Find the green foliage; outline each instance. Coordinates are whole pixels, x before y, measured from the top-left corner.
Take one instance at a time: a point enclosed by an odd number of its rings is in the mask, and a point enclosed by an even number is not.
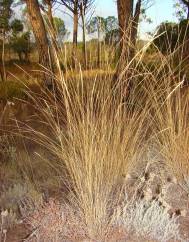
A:
[[[0,3],[0,32],[7,32],[5,31],[9,30],[9,19],[11,18],[12,12],[11,6],[13,2],[13,0],[1,0]]]
[[[166,53],[174,50],[175,47],[177,42],[178,36],[178,27],[176,23],[170,22],[166,21],[168,22],[164,22],[159,25],[158,28],[154,41],[154,44],[160,49],[162,53]]]
[[[188,14],[189,2],[189,1],[177,0],[175,1],[177,2],[173,5],[175,9],[175,14],[176,16],[180,21],[185,19]]]
[[[106,32],[110,32],[114,30],[118,29],[118,21],[116,17],[114,16],[108,16],[105,20],[105,28]]]
[[[13,35],[17,35],[18,33],[23,31],[24,27],[23,22],[22,24],[21,20],[17,19],[15,19],[12,21],[10,26],[13,32]]]
[[[57,34],[58,40],[58,42],[61,42],[65,37],[65,36],[69,34],[68,30],[66,29],[64,21],[60,18],[58,17],[54,17],[53,19]]]
[[[30,41],[30,34],[29,32],[25,32],[23,33],[19,36],[17,35],[12,37],[11,40],[10,44],[12,49],[18,54],[20,61],[24,60],[23,59],[22,55],[26,56],[25,57],[25,60],[28,61],[28,54],[29,54],[31,50]]]
[[[98,16],[94,17],[93,17],[87,27],[87,30],[89,34],[92,34],[96,32],[105,32],[106,26],[106,22],[105,18]]]
[[[23,98],[25,96],[24,89],[25,88],[24,85],[19,82],[20,83],[13,81],[8,81],[6,82],[0,82],[0,99],[5,100],[9,99],[11,100],[13,98]]]
[[[118,25],[118,21],[116,17],[114,16],[109,16],[106,18],[102,18],[104,17],[96,16],[98,17],[93,17],[90,22],[87,28],[89,34],[94,34],[92,33],[98,32],[98,34],[104,34],[105,40],[108,44],[109,43],[117,42],[117,41],[119,37]]]
[[[162,23],[158,26],[157,31],[157,32],[155,36],[154,43],[159,49],[163,54],[166,54],[174,51],[179,45],[183,44],[184,41],[189,39],[189,35],[188,20],[183,20],[179,22],[181,23],[165,22]]]
[[[146,11],[146,9],[142,8],[141,10],[140,17],[140,21],[144,21],[149,24],[151,24],[153,22],[151,18],[147,16]]]
[[[18,54],[20,62],[21,61],[23,61],[23,54],[24,56],[25,61],[28,61],[28,54],[29,54],[31,50],[30,39],[30,33],[29,31],[25,32],[23,32],[24,28],[24,25],[21,20],[17,19],[15,19],[10,23],[10,27],[12,31],[12,35],[10,39],[10,46],[14,51],[14,52]]]
[[[55,27],[56,36],[56,40],[58,43],[62,43],[62,41],[63,41],[65,37],[69,35],[69,31],[66,29],[65,24],[63,19],[58,17],[53,17],[53,22],[54,26],[52,27]],[[47,26],[51,26],[52,24],[49,19],[47,15],[45,15],[47,14],[43,15],[43,17]],[[50,36],[49,37],[50,39]]]
[[[117,28],[118,29],[114,29],[112,30],[107,32],[105,36],[105,43],[108,44],[112,44],[110,45],[114,44],[117,44],[119,41],[119,29]]]

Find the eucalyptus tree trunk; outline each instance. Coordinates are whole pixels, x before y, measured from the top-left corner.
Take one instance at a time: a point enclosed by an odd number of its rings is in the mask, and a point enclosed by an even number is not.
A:
[[[52,60],[50,51],[49,47],[49,43],[45,26],[40,10],[38,0],[25,0],[27,7],[29,18],[32,28],[35,38],[37,46],[39,57],[39,63],[46,69],[44,72],[43,79],[44,77],[44,83],[47,87],[51,88],[53,83],[52,82],[52,76],[45,72],[47,70],[53,73],[54,72],[51,61]]]
[[[120,31],[120,44],[121,52],[122,56],[126,58],[129,61],[134,57],[136,44],[137,37],[138,31],[139,19],[141,11],[142,0],[137,0],[135,9],[135,13],[133,7],[134,3],[133,0],[118,0],[117,3],[118,11],[118,15]]]
[[[75,0],[74,5],[73,13],[74,15],[73,20],[74,18],[73,31],[73,42],[72,57],[72,61],[74,69],[76,67],[77,51],[77,47],[78,31],[78,18],[79,20],[78,13],[78,0]]]
[[[141,8],[142,0],[138,0],[136,4],[135,12],[133,17],[132,26],[132,31],[131,38],[132,50],[133,48],[132,53],[133,51],[132,56],[133,57],[135,53],[135,52],[138,32],[139,18],[140,18]]]
[[[101,37],[101,21],[99,18],[98,23],[97,29],[98,35],[98,59],[97,63],[99,70],[101,67],[101,41],[100,43],[101,39],[100,41]]]
[[[133,10],[133,0],[117,0],[117,5],[118,15],[120,34],[120,57],[124,60],[130,59],[130,53],[131,35],[132,24]]]
[[[59,49],[57,43],[57,38],[56,29],[53,18],[52,9],[52,0],[45,0],[46,3],[48,7],[47,12],[48,21],[50,26],[50,29],[49,29],[51,36],[53,46],[56,52],[58,53]]]
[[[3,28],[2,37],[2,68],[1,75],[2,81],[5,81],[6,79],[6,75],[5,60],[5,34],[6,34],[4,29]]]
[[[141,1],[143,0],[137,0],[136,8],[135,9],[135,14],[133,8],[134,4],[134,0],[117,0],[118,18],[119,22],[120,36],[120,51],[119,56],[120,56],[114,80],[118,84],[120,88],[119,88],[121,95],[121,99],[122,97],[124,101],[125,100],[129,97],[132,92],[133,86],[134,84],[132,80],[132,76],[133,68],[132,69],[133,60],[135,53],[136,46],[136,42],[138,30],[139,17],[141,12]]]
[[[82,28],[83,44],[83,50],[84,66],[86,70],[87,68],[87,57],[86,42],[86,33],[85,18],[85,13],[83,3],[81,3],[80,9],[82,24]]]

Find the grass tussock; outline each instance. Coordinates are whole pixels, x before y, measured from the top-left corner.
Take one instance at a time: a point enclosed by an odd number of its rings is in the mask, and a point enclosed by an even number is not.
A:
[[[161,155],[163,164],[167,166],[180,181],[188,182],[189,165],[188,161],[189,153],[188,108],[189,97],[183,86],[184,80],[182,65],[174,65],[174,55],[164,56],[157,52],[159,63],[152,66],[143,62],[144,53],[142,49],[120,75],[117,81],[112,77],[112,73],[107,74],[104,72],[99,75],[93,73],[87,77],[81,70],[78,75],[63,76],[61,69],[55,78],[56,84],[52,93],[44,89],[38,94],[28,93],[30,99],[35,107],[36,115],[44,129],[38,129],[26,124],[19,131],[45,150],[46,155],[39,155],[43,169],[43,179],[56,177],[62,187],[59,198],[68,204],[72,211],[76,211],[80,222],[89,240],[106,241],[110,228],[120,222],[129,229],[138,231],[137,236],[150,234],[153,238],[162,241],[166,241],[173,238],[172,230],[178,232],[178,225],[175,219],[171,219],[166,211],[158,205],[157,201],[148,203],[137,201],[127,210],[123,209],[121,214],[116,213],[120,208],[121,202],[125,202],[125,188],[126,178],[133,170],[141,169],[139,173],[143,173],[142,163],[146,162],[145,157],[146,151],[153,146],[157,147],[155,156]],[[58,211],[56,215],[62,223],[64,222],[60,216],[63,207],[53,202],[47,205],[47,210],[52,207]],[[31,168],[28,177],[37,184],[35,176],[41,170],[34,172]],[[46,214],[45,206],[36,213],[42,213],[41,222]],[[35,227],[39,221],[31,217],[31,225]],[[43,234],[48,226],[41,228]],[[166,233],[162,234],[163,228],[167,228]],[[24,170],[26,176],[27,168],[25,164]],[[142,222],[145,228],[140,230]],[[160,222],[159,231],[157,228]],[[155,220],[151,218],[155,215]]]
[[[158,109],[156,118],[159,131],[157,135],[157,140],[159,143],[160,151],[164,158],[164,160],[169,168],[174,174],[181,183],[184,182],[188,187],[189,165],[189,159],[188,161],[189,153],[189,125],[188,127],[189,115],[188,111],[189,103],[188,88],[182,87],[182,81],[176,85],[175,84],[174,92],[167,93],[167,96],[159,109]]]
[[[123,208],[122,213],[117,214],[117,222],[120,226],[123,225],[127,231],[137,238],[143,241],[148,241],[149,238],[156,241],[169,241],[172,239],[177,240],[181,240],[179,233],[180,233],[179,229],[179,225],[176,217],[172,217],[168,214],[167,210],[160,206],[157,201],[148,202],[143,200],[143,201],[134,202],[131,204],[126,204]]]
[[[86,227],[90,238],[96,238],[103,239],[114,216],[114,209],[120,201],[125,177],[131,169],[133,169],[141,157],[145,140],[147,127],[144,126],[147,116],[147,111],[145,107],[141,108],[137,104],[137,99],[133,99],[129,102],[125,103],[123,97],[116,91],[121,89],[117,86],[112,88],[112,79],[104,77],[102,79],[85,82],[85,87],[81,71],[81,76],[77,84],[68,82],[62,78],[59,82],[58,88],[55,95],[49,93],[45,99],[43,96],[33,100],[38,105],[39,111],[43,118],[43,123],[49,127],[49,137],[40,131],[32,130],[31,128],[24,130],[33,134],[33,139],[45,148],[57,158],[55,162],[48,164],[54,169],[59,172],[60,179],[62,179],[69,191],[68,202],[74,207],[80,211],[80,215]],[[62,176],[64,170],[65,177]]]
[[[162,155],[163,161],[178,180],[180,182],[188,186],[188,182],[189,160],[188,162],[189,153],[188,149],[189,145],[189,135],[188,124],[189,116],[188,110],[189,100],[187,78],[184,67],[183,67],[186,60],[180,59],[179,65],[175,65],[174,59],[175,57],[175,53],[165,56],[161,55],[161,64],[156,67],[150,75],[149,84],[147,88],[145,86],[145,91],[147,93],[147,98],[149,101],[149,112],[151,116],[151,138],[152,142],[157,144],[159,152]],[[177,59],[179,57],[175,49]]]

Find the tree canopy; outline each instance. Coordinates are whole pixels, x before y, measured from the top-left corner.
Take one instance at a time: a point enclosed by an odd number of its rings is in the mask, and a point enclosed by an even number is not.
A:
[[[11,19],[12,11],[11,6],[13,2],[13,0],[2,0],[0,6],[0,29],[1,33],[3,31],[7,31],[9,28],[10,27],[9,23],[10,17]]]

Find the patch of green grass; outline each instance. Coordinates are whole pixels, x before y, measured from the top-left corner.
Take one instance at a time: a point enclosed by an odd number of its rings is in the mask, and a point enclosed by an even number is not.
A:
[[[25,86],[21,83],[14,81],[7,81],[3,82],[0,82],[0,99],[6,99],[19,98],[23,98],[25,96],[24,89],[25,91]]]

